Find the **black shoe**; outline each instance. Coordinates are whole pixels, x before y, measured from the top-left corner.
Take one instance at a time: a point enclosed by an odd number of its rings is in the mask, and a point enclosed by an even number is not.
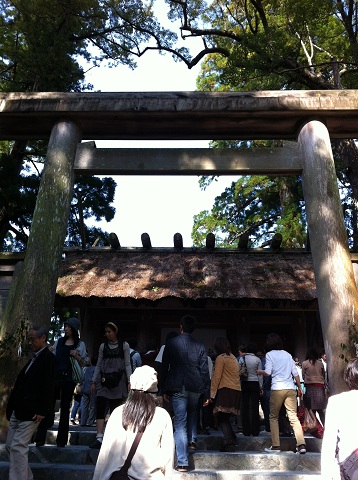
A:
[[[88,447],[90,448],[95,449],[100,449],[102,445],[102,441],[101,443],[97,438],[96,441],[92,444]]]
[[[57,447],[60,448],[64,448],[66,445],[67,444],[61,443],[57,443]]]
[[[37,442],[36,443],[36,447],[41,447],[45,445],[45,442],[39,441]]]
[[[188,472],[189,470],[189,466],[181,466],[179,465],[175,467],[175,470],[179,472]]]
[[[221,449],[220,451],[223,452],[235,452],[236,450],[236,449],[235,445],[231,444],[225,444]]]
[[[73,419],[70,420],[70,421],[72,425],[77,425],[78,423]]]
[[[189,442],[188,447],[190,450],[196,450],[197,448],[195,442]]]
[[[296,451],[296,453],[301,454],[305,454],[306,452],[306,445],[304,444],[300,444],[302,445],[297,446]]]

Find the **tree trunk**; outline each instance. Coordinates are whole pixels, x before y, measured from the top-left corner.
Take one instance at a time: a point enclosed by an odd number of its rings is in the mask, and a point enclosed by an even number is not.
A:
[[[339,357],[344,356],[349,358],[353,357],[353,345],[350,339],[350,330],[349,325],[357,325],[358,307],[358,295],[349,251],[330,140],[328,130],[320,121],[310,121],[303,126],[299,134],[298,140],[303,163],[302,179],[312,255],[322,329],[328,365],[329,383],[332,395],[348,389],[343,379],[343,373],[346,363]],[[342,349],[342,345],[346,345],[348,350]]]
[[[25,259],[21,270],[12,284],[1,325],[0,335],[3,339],[6,332],[14,334],[23,321],[25,324],[44,325],[49,327],[52,313],[60,264],[72,197],[74,176],[73,165],[77,146],[81,139],[80,132],[76,125],[70,122],[62,121],[54,126],[52,130],[32,223]],[[0,365],[0,392],[1,404],[0,419],[3,419],[6,393],[4,387],[9,382],[6,359],[7,354],[9,365],[13,360],[13,352],[8,351]]]

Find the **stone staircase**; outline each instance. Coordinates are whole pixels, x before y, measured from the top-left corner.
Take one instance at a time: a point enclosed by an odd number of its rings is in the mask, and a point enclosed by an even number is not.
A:
[[[198,435],[197,450],[190,454],[190,466],[192,470],[187,473],[174,472],[173,479],[178,480],[316,480],[321,479],[320,470],[320,457],[321,441],[309,435],[306,436],[307,453],[303,455],[294,453],[295,443],[294,438],[281,438],[281,453],[264,454],[263,449],[271,444],[270,435],[263,431],[259,437],[248,437],[238,434],[238,444],[236,452],[224,453],[220,452],[222,438],[220,432],[212,430],[210,435]],[[69,443],[65,448],[56,448],[56,430],[50,430],[47,435],[46,446],[40,447],[30,444],[29,460],[35,480],[91,480],[99,450],[87,448],[95,439],[95,428],[88,427],[70,426]],[[0,444],[0,479],[8,479],[8,459],[4,444]]]

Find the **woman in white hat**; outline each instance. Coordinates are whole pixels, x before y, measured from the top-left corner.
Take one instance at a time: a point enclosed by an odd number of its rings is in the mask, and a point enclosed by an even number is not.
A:
[[[172,474],[174,454],[174,443],[172,421],[167,411],[156,404],[157,380],[157,373],[152,367],[143,366],[137,368],[130,378],[130,394],[125,404],[115,409],[108,420],[94,475],[92,480],[108,480],[119,471],[125,462],[138,431],[143,433],[128,469],[128,477],[133,480],[167,480],[171,478]]]

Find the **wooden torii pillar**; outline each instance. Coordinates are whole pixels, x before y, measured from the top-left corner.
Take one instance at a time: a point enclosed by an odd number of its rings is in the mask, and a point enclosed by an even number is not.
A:
[[[74,179],[74,172],[73,167],[77,146],[81,139],[81,132],[75,123],[63,120],[53,126],[48,146],[45,164],[41,180],[24,262],[11,287],[6,309],[0,325],[2,335],[6,332],[14,332],[13,326],[18,326],[22,322],[37,325],[42,324],[48,326],[52,314],[59,269],[65,238],[72,196]],[[40,291],[41,295],[35,295],[35,291]]]
[[[324,124],[319,121],[313,120],[308,122],[300,129],[298,140],[303,164],[302,179],[307,218],[315,277],[321,322],[328,362],[329,381],[331,388],[331,395],[347,389],[342,374],[342,369],[337,368],[337,353],[342,351],[342,344],[347,344],[347,333],[348,323],[357,324],[358,318],[358,295],[348,244],[330,140],[329,133]]]

